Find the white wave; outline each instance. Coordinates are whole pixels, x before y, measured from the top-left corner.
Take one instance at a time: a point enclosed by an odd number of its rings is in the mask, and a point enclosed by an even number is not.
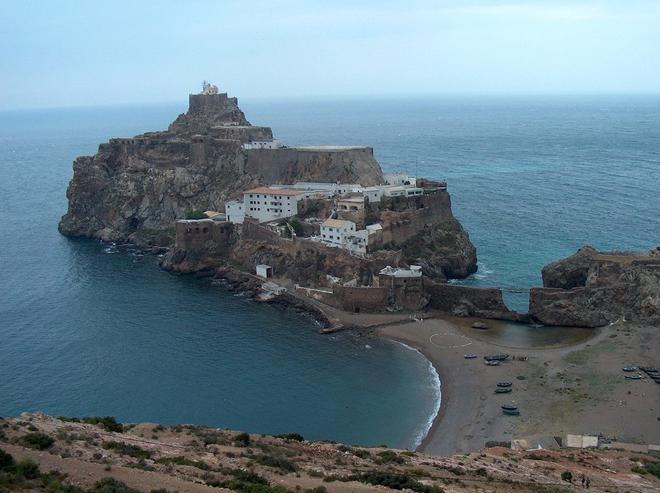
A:
[[[433,410],[428,419],[416,434],[413,443],[413,450],[418,448],[431,429],[432,425],[440,410],[441,406],[441,381],[439,375],[430,360],[423,355],[419,350],[399,341],[394,341],[410,351],[414,351],[427,361],[429,371],[433,384],[434,405]]]

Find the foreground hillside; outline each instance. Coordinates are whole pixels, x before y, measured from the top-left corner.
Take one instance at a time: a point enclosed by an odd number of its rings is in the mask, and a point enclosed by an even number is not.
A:
[[[582,476],[588,477],[591,490],[617,492],[643,492],[660,491],[660,463],[657,458],[627,452],[574,450],[552,451],[541,450],[516,452],[505,448],[491,448],[478,453],[449,457],[435,457],[402,450],[355,447],[326,442],[310,442],[295,434],[279,437],[256,435],[186,425],[167,427],[152,424],[122,425],[111,419],[88,418],[81,421],[55,418],[39,414],[24,414],[17,418],[0,419],[0,491],[99,492],[165,491],[194,492],[228,490],[250,493],[284,493],[288,491],[338,492],[404,490],[426,493],[477,491],[563,492],[583,489]]]

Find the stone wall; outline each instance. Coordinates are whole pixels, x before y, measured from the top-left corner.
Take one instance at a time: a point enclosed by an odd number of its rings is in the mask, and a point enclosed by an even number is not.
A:
[[[444,220],[453,219],[449,193],[440,191],[435,193],[412,197],[384,197],[381,201],[381,207],[388,210],[380,214],[383,227],[383,243],[395,246],[402,244],[420,232],[427,226],[440,223]]]
[[[355,287],[333,286],[333,294],[338,301],[340,307],[345,311],[357,313],[363,313],[383,311],[388,305],[388,299],[389,289],[386,287]]]
[[[216,221],[209,219],[201,220],[187,220],[177,221],[175,227],[175,248],[186,251],[191,254],[199,253],[204,255],[225,254],[230,251],[233,244],[232,240],[233,226],[230,222]]]
[[[460,316],[470,316],[511,320],[520,320],[522,316],[509,310],[503,301],[501,289],[497,288],[484,288],[443,283],[427,282],[425,288],[430,297],[429,307],[435,309]]]
[[[383,182],[383,176],[379,166],[373,155],[373,149],[369,147],[331,150],[298,148],[261,149],[252,149],[246,150],[245,173],[258,177],[261,182],[270,184],[277,183],[284,184],[299,181],[318,181],[352,183],[360,183],[365,186],[378,184]]]

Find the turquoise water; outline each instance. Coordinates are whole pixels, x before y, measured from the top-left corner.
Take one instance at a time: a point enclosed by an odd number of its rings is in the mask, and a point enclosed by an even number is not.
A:
[[[436,381],[424,359],[402,346],[348,334],[320,336],[311,320],[239,297],[207,281],[161,272],[154,257],[88,240],[71,240],[60,236],[55,227],[66,207],[65,192],[74,156],[94,153],[98,144],[110,138],[164,128],[186,105],[172,105],[0,113],[0,225],[2,229],[0,311],[0,415],[36,409],[55,414],[111,414],[128,421],[188,422],[270,433],[297,431],[309,437],[360,443],[410,447],[424,430],[437,402]],[[479,271],[466,282],[478,285],[531,286],[540,282],[540,268],[550,260],[569,254],[586,242],[601,248],[646,249],[659,243],[660,97],[522,98],[394,99],[271,102],[246,100],[241,104],[251,123],[271,125],[276,135],[290,144],[369,144],[386,171],[402,170],[448,181],[456,214],[468,230],[479,252]],[[514,308],[525,309],[525,296],[511,295],[506,300]]]

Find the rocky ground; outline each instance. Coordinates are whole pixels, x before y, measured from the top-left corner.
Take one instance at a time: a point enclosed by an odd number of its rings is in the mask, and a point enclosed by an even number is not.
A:
[[[152,424],[122,425],[111,419],[87,419],[87,423],[35,414],[25,414],[0,420],[0,491],[101,492],[162,491],[196,492],[226,490],[261,493],[379,491],[403,489],[420,493],[508,491],[555,493],[583,489],[582,477],[588,478],[591,490],[616,492],[660,492],[659,459],[641,454],[601,450],[515,451],[504,448],[490,448],[480,452],[450,457],[438,457],[402,450],[349,446],[326,442],[311,442],[296,434],[280,437],[257,435],[186,425],[168,427]]]

